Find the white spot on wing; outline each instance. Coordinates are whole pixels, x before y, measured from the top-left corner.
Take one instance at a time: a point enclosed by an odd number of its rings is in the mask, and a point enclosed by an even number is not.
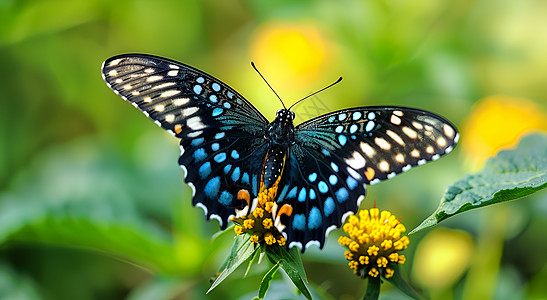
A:
[[[294,241],[289,244],[289,249],[295,247],[295,246],[299,248],[301,251],[302,247],[302,243]]]
[[[417,137],[417,133],[415,131],[408,127],[404,126],[403,128],[402,126],[402,131],[409,137],[413,139],[415,139]]]
[[[329,236],[330,232],[338,228],[337,227],[336,225],[332,225],[328,227],[325,231],[325,238],[327,238]]]
[[[179,71],[177,70],[172,70],[168,72],[167,75],[170,76],[177,76]]]
[[[199,130],[205,128],[205,126],[201,121],[201,117],[197,116],[190,118],[187,121],[187,126],[194,130]]]
[[[412,124],[415,128],[419,130],[423,129],[423,125],[421,123],[414,121],[413,120]]]
[[[187,108],[186,107],[183,111],[182,109],[182,115],[186,117],[187,117],[197,112],[200,109],[197,107],[191,107]]]
[[[350,211],[347,212],[342,215],[341,222],[343,224],[349,216],[354,214],[354,212]]]
[[[360,146],[361,150],[365,153],[366,156],[370,158],[374,156],[375,152],[375,151],[368,143],[362,142],[361,141]]]
[[[108,75],[111,76],[117,76],[118,74],[117,70],[112,70],[108,72]]]
[[[165,121],[169,123],[173,123],[175,119],[175,115],[173,114],[167,114],[165,117]]]
[[[173,96],[178,94],[181,92],[178,90],[168,90],[170,91],[166,91],[161,94],[160,97],[164,97],[164,98]]]
[[[384,150],[388,150],[392,147],[391,146],[385,139],[376,137],[378,138],[375,138],[375,142],[378,146]]]
[[[320,242],[316,240],[312,240],[308,242],[305,247],[307,249],[313,245],[317,246],[318,247],[320,246]]]
[[[383,160],[384,161],[381,161],[378,165],[379,170],[385,172],[387,172],[389,169],[389,163],[387,161]]]
[[[394,132],[390,130],[387,130],[386,133],[396,142],[401,145],[403,145],[405,144],[401,137]]]
[[[153,82],[163,79],[163,76],[155,75],[157,76],[151,76],[146,79],[147,82]]]
[[[366,163],[366,162],[364,158],[358,151],[354,151],[353,156],[354,157],[345,159],[345,161],[348,165],[354,169],[360,169],[364,167]]]
[[[209,218],[210,219],[214,219],[218,220],[220,226],[224,225],[223,224],[223,221],[220,216],[216,214],[212,214]]]
[[[390,121],[391,123],[396,125],[400,125],[401,121],[401,119],[397,116],[394,114],[393,114],[390,119]]]
[[[200,208],[203,209],[205,215],[207,215],[208,211],[207,207],[204,204],[200,203],[196,203],[196,205],[195,206]]]
[[[401,117],[403,116],[403,112],[398,110],[394,111],[393,110],[393,114],[398,116]]]
[[[177,83],[173,82],[165,82],[167,83],[163,83],[159,85],[152,87],[152,89],[160,89],[175,85]],[[149,78],[151,78],[156,76],[152,76]]]
[[[109,65],[109,66],[113,66],[118,65],[121,61],[123,59],[116,59],[112,61],[111,61]]]
[[[173,101],[173,104],[176,106],[180,106],[184,105],[188,103],[190,99],[188,98],[178,98]]]
[[[450,138],[453,138],[455,133],[455,132],[452,127],[446,124],[444,125],[443,126],[443,130],[446,136]]]

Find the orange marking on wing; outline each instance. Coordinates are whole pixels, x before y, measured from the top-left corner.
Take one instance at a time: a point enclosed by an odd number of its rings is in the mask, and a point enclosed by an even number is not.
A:
[[[250,195],[248,190],[242,189],[238,192],[237,197],[237,199],[241,200],[245,200],[247,204],[247,206],[250,206]]]
[[[366,178],[370,181],[373,180],[373,179],[375,175],[375,170],[370,167],[369,166],[365,172],[365,174]]]
[[[182,131],[182,125],[180,124],[176,124],[174,127],[175,133],[178,134]]]
[[[277,214],[278,217],[283,214],[288,215],[286,216],[291,216],[292,214],[293,209],[291,205],[285,204],[284,204],[279,210]]]

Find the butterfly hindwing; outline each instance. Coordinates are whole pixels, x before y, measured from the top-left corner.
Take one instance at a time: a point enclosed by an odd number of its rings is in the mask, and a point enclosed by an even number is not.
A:
[[[263,153],[266,149],[264,139],[258,140],[254,136],[262,136],[268,121],[244,98],[219,80],[192,67],[167,59],[153,56],[137,54],[129,54],[109,58],[103,65],[103,77],[111,89],[140,110],[162,128],[181,139],[181,155],[179,162],[182,168],[186,170],[185,181],[194,189],[193,204],[202,207],[206,212],[208,219],[213,218],[220,220],[221,228],[225,228],[238,203],[234,202],[239,191],[244,190],[252,194],[252,187],[258,185],[256,181],[261,170]]]
[[[344,167],[344,162],[334,157],[325,156],[320,149],[294,144],[290,150],[289,161],[286,168],[285,178],[282,191],[279,196],[278,201],[293,206],[293,214],[285,221],[287,225],[285,231],[291,246],[297,245],[304,250],[314,244],[320,247],[324,244],[326,236],[332,230],[341,226],[343,220],[348,215],[357,211],[361,200],[365,198],[366,190],[365,185],[353,179],[352,175]]]

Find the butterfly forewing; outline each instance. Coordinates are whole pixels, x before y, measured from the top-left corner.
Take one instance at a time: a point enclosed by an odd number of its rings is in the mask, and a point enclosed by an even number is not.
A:
[[[434,160],[451,151],[457,142],[459,137],[457,130],[451,123],[439,116],[426,111],[411,108],[399,107],[363,107],[338,111],[310,120],[297,126],[297,142],[309,147],[319,149],[324,148],[328,150],[328,154],[324,151],[326,159],[343,159],[346,168],[356,171],[361,178],[357,178],[361,183],[374,184],[382,180],[389,179],[399,173],[406,171],[414,166],[421,165],[428,161]]]
[[[221,224],[221,228],[225,228],[230,216],[234,214],[234,208],[240,204],[235,201],[236,194],[242,189],[252,193],[252,187],[256,186],[265,149],[265,141],[255,136],[263,136],[267,120],[244,98],[219,80],[192,67],[167,59],[148,55],[132,54],[118,56],[108,59],[103,65],[103,78],[111,89],[140,110],[160,126],[181,139],[181,155],[179,162],[182,168],[186,170],[185,180],[194,190],[193,204],[202,207],[206,212],[208,218],[217,218]]]

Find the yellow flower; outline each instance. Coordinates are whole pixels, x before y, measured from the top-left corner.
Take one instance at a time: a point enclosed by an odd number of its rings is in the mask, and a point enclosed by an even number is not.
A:
[[[388,267],[393,264],[402,264],[406,261],[404,255],[401,255],[397,252],[407,248],[409,241],[407,236],[401,236],[402,233],[406,231],[405,227],[398,221],[394,215],[387,211],[380,212],[378,208],[371,208],[373,209],[359,211],[358,216],[353,215],[349,217],[347,223],[343,225],[343,229],[349,236],[341,236],[338,241],[343,246],[350,250],[344,252],[345,258],[350,261],[348,264],[355,274],[361,277],[377,277],[381,275],[388,278],[393,276],[394,270],[395,269]]]
[[[277,187],[277,184],[268,189],[262,188],[257,198],[253,199],[256,203],[256,208],[250,214],[247,209],[240,210],[246,215],[242,215],[236,218],[232,218],[232,220],[236,225],[234,229],[237,235],[245,234],[249,234],[251,242],[256,243],[264,242],[268,245],[272,245],[276,244],[280,246],[285,246],[286,240],[282,234],[282,225],[277,225],[276,221],[280,223],[278,218],[280,214],[285,214],[290,215],[292,212],[290,208],[282,207],[278,210],[275,200]],[[252,206],[250,202],[248,206]]]
[[[304,84],[315,81],[325,68],[325,64],[328,62],[327,57],[328,50],[327,41],[317,30],[317,26],[313,26],[302,24],[293,24],[279,21],[275,21],[263,25],[257,28],[251,40],[251,56],[257,63],[260,68],[268,71],[268,77],[285,79],[289,83],[293,85]]]
[[[492,156],[501,149],[514,146],[522,136],[526,132],[534,130],[547,130],[547,113],[541,109],[538,105],[526,99],[509,97],[510,96],[497,95],[484,98],[478,101],[474,107],[471,114],[462,126],[462,140],[461,145],[468,157],[473,169],[479,169],[488,157]]]

